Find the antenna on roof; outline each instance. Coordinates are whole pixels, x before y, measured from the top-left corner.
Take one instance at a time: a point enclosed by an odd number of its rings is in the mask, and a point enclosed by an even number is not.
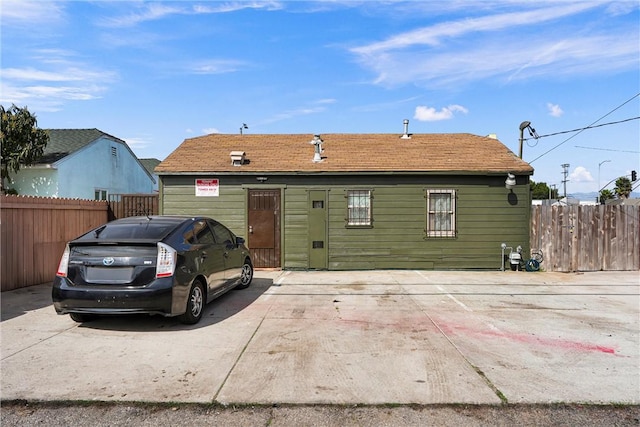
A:
[[[241,127],[239,128],[240,132],[240,135],[243,135],[243,129],[248,129],[248,127],[246,123],[243,123]]]

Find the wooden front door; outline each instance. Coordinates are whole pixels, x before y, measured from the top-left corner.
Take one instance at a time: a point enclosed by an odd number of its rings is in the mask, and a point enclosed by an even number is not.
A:
[[[253,256],[254,267],[259,268],[279,268],[281,255],[280,244],[280,189],[274,189],[272,190],[249,190],[248,235],[248,244]]]

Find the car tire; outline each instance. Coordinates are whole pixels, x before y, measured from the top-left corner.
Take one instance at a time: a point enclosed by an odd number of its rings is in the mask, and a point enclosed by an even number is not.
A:
[[[205,298],[204,287],[200,281],[195,281],[190,290],[186,305],[186,310],[184,314],[179,317],[180,322],[187,324],[195,324],[199,322],[203,314],[205,303]]]
[[[246,259],[242,267],[241,275],[239,285],[235,288],[240,289],[244,289],[250,286],[251,282],[252,282],[254,270],[251,261],[248,259]]]
[[[79,313],[70,313],[70,318],[74,321],[78,323],[82,323],[91,321],[95,319],[95,315]]]

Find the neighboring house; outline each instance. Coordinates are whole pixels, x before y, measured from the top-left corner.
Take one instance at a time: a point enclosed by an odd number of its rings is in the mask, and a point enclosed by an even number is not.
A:
[[[43,155],[34,165],[21,167],[18,173],[11,176],[12,182],[9,187],[15,189],[21,195],[106,200],[110,194],[152,194],[157,181],[145,168],[124,141],[94,128],[95,129],[47,129],[50,138]]]
[[[155,182],[154,185],[154,193],[158,193],[159,183],[159,179],[158,175],[154,172],[155,167],[159,165],[161,162],[160,160],[153,158],[141,158],[140,161],[143,166],[153,178]]]
[[[501,242],[514,247],[521,245],[528,251],[531,208],[530,177],[534,169],[496,139],[468,134],[407,134],[402,134],[253,135],[232,135],[214,134],[187,139],[155,169],[160,179],[160,212],[166,214],[208,215],[228,225],[236,234],[245,237],[254,255],[256,267],[341,270],[360,269],[501,269]],[[515,178],[505,187],[508,174]]]

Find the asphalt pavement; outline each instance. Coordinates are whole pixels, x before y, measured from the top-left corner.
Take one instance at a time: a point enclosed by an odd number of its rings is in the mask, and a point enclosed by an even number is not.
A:
[[[638,272],[596,272],[584,273],[386,270],[345,272],[257,271],[251,288],[233,291],[208,305],[201,323],[185,326],[175,319],[152,316],[105,317],[81,325],[66,316],[57,316],[51,304],[50,283],[2,293],[1,331],[1,401],[6,402],[114,402],[164,404],[211,404],[225,407],[255,405],[277,406],[288,405],[546,405],[553,404],[640,405],[640,280]]]

